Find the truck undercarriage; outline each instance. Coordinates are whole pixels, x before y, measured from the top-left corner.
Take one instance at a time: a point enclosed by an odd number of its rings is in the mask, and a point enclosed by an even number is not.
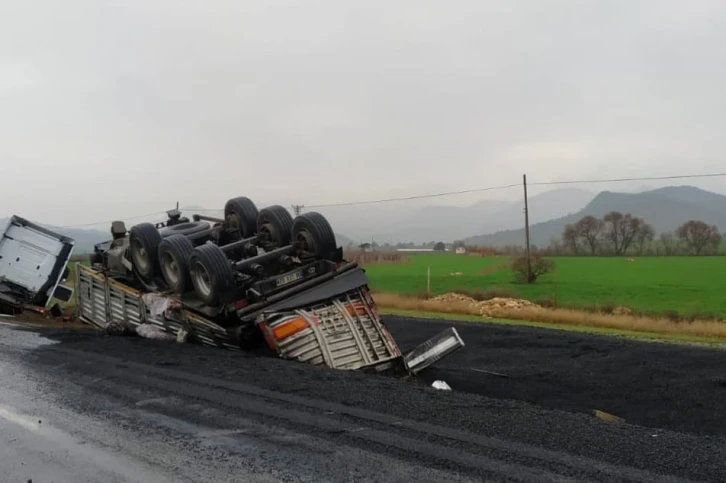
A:
[[[464,345],[456,330],[451,328],[404,356],[383,323],[370,291],[364,270],[355,263],[346,260],[326,219],[318,213],[306,213],[293,219],[286,209],[277,205],[258,210],[248,198],[240,197],[227,201],[224,219],[195,215],[192,222],[173,209],[166,222],[137,224],[128,231],[122,222],[112,223],[112,240],[97,245],[89,267],[77,265],[76,289],[80,319],[105,330],[116,330],[120,324],[138,331],[139,327],[151,325],[177,338],[230,349],[249,349],[266,346],[283,358],[340,369],[369,369],[379,371],[397,368],[416,373]]]

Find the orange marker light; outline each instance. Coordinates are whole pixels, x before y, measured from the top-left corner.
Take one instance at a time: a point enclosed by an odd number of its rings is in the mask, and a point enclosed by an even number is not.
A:
[[[274,328],[272,332],[274,338],[279,341],[290,336],[299,332],[309,327],[309,324],[304,319],[300,318],[296,318],[289,321],[281,325]]]

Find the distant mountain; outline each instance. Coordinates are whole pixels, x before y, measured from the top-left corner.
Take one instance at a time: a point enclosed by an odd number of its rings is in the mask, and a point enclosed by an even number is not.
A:
[[[401,204],[389,204],[324,208],[320,210],[336,229],[346,233],[356,239],[369,240],[373,237],[378,243],[391,242],[407,242],[424,243],[432,241],[450,242],[468,237],[474,232],[484,233],[516,228],[524,223],[523,201],[484,200],[467,206],[431,205],[413,209]],[[578,189],[557,189],[530,197],[530,220],[535,223],[548,220],[566,213],[573,213],[579,211],[594,197],[595,193]]]
[[[717,226],[722,230],[726,229],[726,196],[691,186],[671,186],[638,193],[625,193],[605,191],[600,193],[579,212],[544,222],[535,222],[530,224],[530,238],[532,244],[546,245],[553,238],[560,239],[564,227],[569,223],[573,223],[588,215],[600,217],[611,211],[618,211],[640,217],[653,226],[656,233],[675,230],[680,224],[691,219],[699,219]],[[525,236],[523,229],[507,230],[466,238],[466,243],[474,245],[499,246],[510,245],[523,245]],[[530,204],[534,210],[536,202],[532,199]]]
[[[346,246],[351,244],[353,245],[357,245],[360,243],[357,243],[353,240],[349,238],[344,235],[337,233],[335,233],[335,237],[336,239],[337,245],[345,248]]]

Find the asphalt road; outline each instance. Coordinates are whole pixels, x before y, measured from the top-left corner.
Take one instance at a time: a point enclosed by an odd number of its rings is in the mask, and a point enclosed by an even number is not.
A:
[[[532,402],[501,399],[456,389],[463,381],[503,379],[481,373],[456,379],[455,356],[469,362],[463,350],[442,363],[438,371],[417,380],[316,368],[297,363],[198,346],[120,337],[100,336],[89,331],[22,329],[0,324],[0,481],[66,482],[101,481],[519,481],[723,481],[726,477],[725,438],[658,428],[600,422],[583,412],[550,408]],[[410,328],[410,320],[388,319],[389,326],[403,347],[413,343],[416,336],[446,327],[422,322]],[[479,329],[460,326],[469,351],[478,352]],[[454,392],[431,390],[427,378],[441,376],[454,388]]]

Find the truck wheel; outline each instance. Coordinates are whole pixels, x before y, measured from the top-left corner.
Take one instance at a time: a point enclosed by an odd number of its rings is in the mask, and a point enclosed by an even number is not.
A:
[[[279,247],[285,246],[290,244],[293,219],[288,210],[282,206],[278,205],[273,205],[261,210],[257,219],[257,230],[260,237],[266,241],[270,241]]]
[[[158,257],[160,265],[161,273],[169,288],[178,294],[183,294],[191,288],[191,284],[189,270],[189,257],[194,248],[192,243],[184,234],[174,234],[163,239],[159,245]]]
[[[162,231],[162,236],[164,237],[176,235],[191,235],[208,229],[211,227],[210,223],[203,221],[187,222],[165,227]]]
[[[189,268],[192,285],[197,296],[207,305],[219,305],[221,296],[230,291],[234,286],[233,272],[228,259],[224,252],[215,244],[204,244],[194,249],[189,258]]]
[[[224,210],[224,215],[226,228],[236,240],[255,236],[257,227],[258,210],[254,203],[247,197],[237,197],[227,201]]]
[[[327,220],[322,214],[315,212],[307,212],[296,217],[293,222],[292,233],[293,241],[304,251],[315,254],[316,257],[322,258],[326,257],[337,249],[337,245],[334,233],[331,226]]]
[[[132,262],[138,273],[143,278],[148,280],[153,278],[158,275],[158,248],[162,238],[156,227],[150,223],[142,223],[132,227],[129,233],[130,251]]]

